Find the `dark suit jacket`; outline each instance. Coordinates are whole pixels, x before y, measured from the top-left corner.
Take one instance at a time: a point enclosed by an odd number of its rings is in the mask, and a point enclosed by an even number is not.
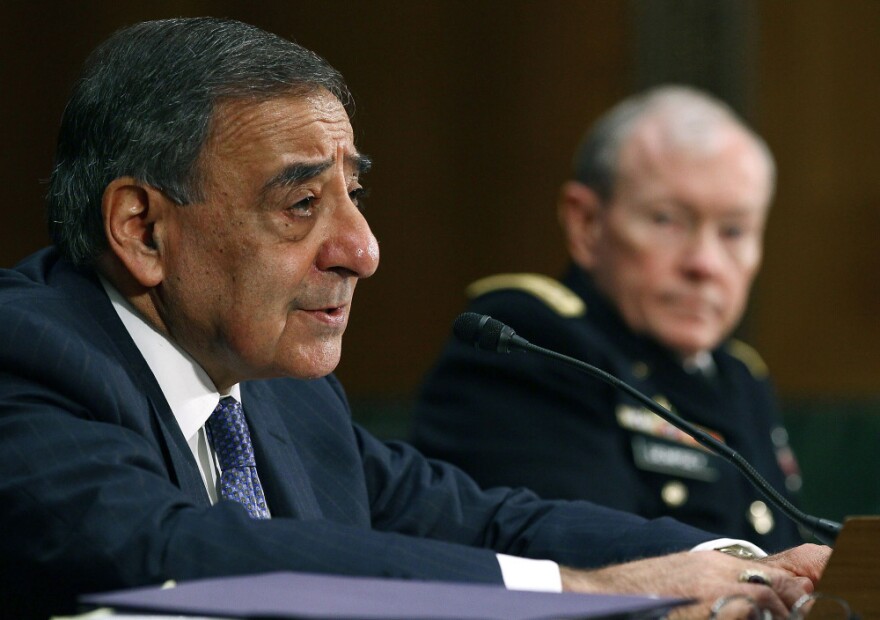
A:
[[[284,379],[245,382],[242,388],[259,471],[273,518],[267,521],[250,520],[242,506],[225,500],[211,507],[194,459],[151,372],[122,325],[94,274],[75,270],[50,249],[34,255],[12,270],[0,270],[0,454],[0,616],[24,617],[69,610],[77,593],[221,575],[290,570],[425,579],[502,583],[494,551],[555,560],[569,565],[594,566],[687,548],[712,536],[669,520],[651,522],[585,503],[544,502],[524,490],[497,489],[485,492],[455,467],[427,460],[403,443],[382,443],[352,423],[343,390],[333,376],[311,381]]]
[[[700,528],[751,541],[769,551],[790,547],[802,541],[796,527],[776,509],[754,516],[750,506],[764,498],[732,465],[688,442],[667,425],[653,423],[654,417],[630,397],[608,385],[553,360],[530,354],[498,355],[476,350],[454,339],[449,342],[433,370],[427,375],[416,410],[412,443],[425,454],[460,466],[482,485],[524,485],[546,498],[584,499],[651,518],[667,515]],[[507,279],[520,285],[485,290],[472,301],[467,310],[495,317],[535,344],[581,359],[619,378],[653,398],[663,397],[681,416],[716,433],[746,457],[780,492],[787,493],[781,462],[794,483],[796,466],[781,426],[770,381],[757,363],[744,364],[744,344],[733,350],[727,342],[712,353],[717,373],[714,379],[687,373],[672,353],[654,341],[633,333],[584,272],[572,266],[560,282],[541,281],[557,295],[534,294],[522,288],[537,279]],[[553,307],[557,297],[580,305],[584,313],[565,312],[575,305]]]

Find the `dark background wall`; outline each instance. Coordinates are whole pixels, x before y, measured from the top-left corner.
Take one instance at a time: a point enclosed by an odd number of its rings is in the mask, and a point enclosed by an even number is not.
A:
[[[292,38],[323,55],[346,76],[358,102],[354,125],[360,148],[377,163],[369,176],[368,216],[381,245],[382,263],[377,275],[360,285],[338,373],[351,393],[356,415],[382,433],[396,434],[406,426],[406,405],[464,303],[463,287],[475,278],[499,271],[559,272],[565,262],[553,204],[579,135],[600,112],[635,89],[669,80],[696,84],[728,100],[765,135],[779,162],[779,187],[769,226],[765,264],[742,332],[764,355],[776,377],[808,482],[807,503],[833,502],[828,513],[880,512],[880,469],[875,452],[880,405],[879,249],[875,240],[880,232],[880,118],[875,111],[880,100],[880,3],[873,0],[740,1],[736,0],[447,1],[170,1],[144,2],[104,1],[59,2],[7,0],[0,4],[0,121],[3,125],[0,173],[0,266],[7,266],[45,244],[42,198],[58,123],[71,84],[86,53],[113,31],[135,21],[168,16],[208,14],[238,18]]]

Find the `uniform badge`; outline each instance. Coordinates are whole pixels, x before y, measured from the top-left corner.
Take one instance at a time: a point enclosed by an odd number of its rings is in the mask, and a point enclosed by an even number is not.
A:
[[[789,492],[796,493],[801,489],[802,483],[802,477],[796,457],[788,442],[788,433],[785,428],[781,426],[776,426],[771,432],[771,438],[774,446],[775,454],[778,464],[784,476],[786,488]]]
[[[706,449],[686,433],[654,413],[643,407],[639,407],[627,404],[619,404],[616,411],[616,418],[619,425],[628,430],[660,438],[672,442],[704,450]],[[724,437],[719,433],[703,427],[698,427],[702,430],[724,444]],[[671,406],[667,400],[662,397],[655,397],[655,401],[668,409],[672,410]]]
[[[635,465],[640,469],[680,477],[684,477],[709,482],[714,481],[719,477],[719,472],[712,464],[712,457],[706,451],[635,435],[631,440]]]
[[[690,436],[656,414],[644,408],[626,404],[620,404],[615,412],[619,426],[635,433],[631,441],[634,463],[640,469],[675,476],[710,482],[718,479],[719,473],[713,464],[714,456]],[[722,435],[704,428],[704,431],[723,442]],[[669,403],[660,397],[654,399],[670,409]]]

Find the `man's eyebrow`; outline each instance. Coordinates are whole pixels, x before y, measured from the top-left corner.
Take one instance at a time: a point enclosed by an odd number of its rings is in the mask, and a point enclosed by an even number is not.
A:
[[[277,187],[291,186],[318,176],[334,164],[334,160],[326,160],[321,162],[307,163],[299,163],[288,166],[265,183],[263,191],[267,191]],[[358,154],[345,157],[346,162],[353,165],[358,175],[366,173],[372,167],[372,161],[366,155]]]
[[[332,159],[321,162],[309,163],[298,163],[287,166],[265,183],[263,190],[266,191],[279,187],[291,186],[312,178],[317,177],[333,165]]]
[[[346,156],[346,160],[354,165],[358,174],[365,174],[372,168],[372,160],[367,156],[363,154],[358,154],[353,156]]]

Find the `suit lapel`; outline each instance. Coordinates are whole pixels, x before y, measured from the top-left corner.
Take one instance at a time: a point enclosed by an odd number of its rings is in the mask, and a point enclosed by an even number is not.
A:
[[[206,488],[191,450],[184,437],[176,420],[157,384],[148,398],[162,435],[164,442],[166,462],[170,462],[170,470],[179,487],[193,502],[206,507],[211,505]],[[155,384],[155,379],[150,375],[151,382]]]
[[[118,316],[97,277],[92,273],[61,267],[64,271],[60,276],[60,287],[71,291],[72,298],[84,306],[107,336],[110,344],[114,348],[135,385],[140,387],[149,404],[149,426],[155,430],[158,425],[160,438],[159,442],[170,476],[194,503],[204,506],[210,506],[210,501],[196,462],[158,383]]]
[[[315,519],[323,517],[318,503],[306,469],[296,450],[294,442],[279,413],[281,407],[271,392],[255,382],[242,384],[243,406],[254,446],[257,468],[272,516],[294,517],[304,519]],[[300,402],[283,402],[285,410],[295,411]]]

